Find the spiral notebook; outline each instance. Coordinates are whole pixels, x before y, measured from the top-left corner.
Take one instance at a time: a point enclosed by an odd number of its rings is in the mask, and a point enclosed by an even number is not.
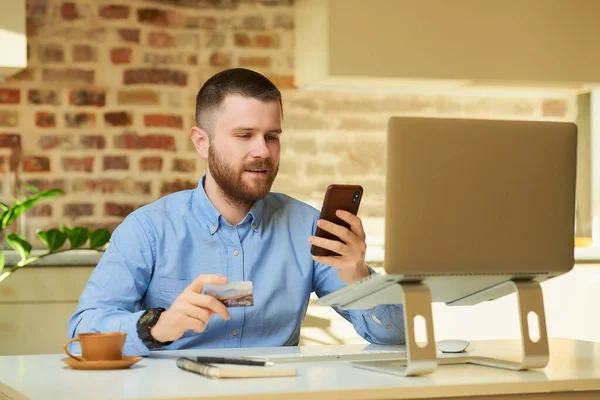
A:
[[[249,378],[272,377],[292,377],[297,375],[297,369],[288,367],[248,366],[225,364],[203,364],[184,358],[177,359],[177,366],[185,371],[192,372],[207,377],[216,379],[225,378]]]

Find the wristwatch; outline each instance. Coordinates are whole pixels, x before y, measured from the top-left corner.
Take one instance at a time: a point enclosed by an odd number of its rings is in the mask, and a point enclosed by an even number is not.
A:
[[[161,313],[165,311],[165,308],[160,307],[158,308],[151,308],[145,311],[142,315],[137,322],[136,327],[137,332],[139,337],[148,349],[158,349],[168,345],[172,343],[172,341],[168,342],[162,342],[158,341],[151,336],[150,330],[158,321]]]

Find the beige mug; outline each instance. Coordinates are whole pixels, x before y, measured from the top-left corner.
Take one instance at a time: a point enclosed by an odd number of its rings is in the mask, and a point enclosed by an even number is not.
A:
[[[79,361],[108,361],[121,360],[126,336],[126,332],[92,332],[90,333],[82,333],[67,342],[63,347],[65,353],[71,357]],[[69,343],[80,341],[82,357],[71,354],[68,350]]]

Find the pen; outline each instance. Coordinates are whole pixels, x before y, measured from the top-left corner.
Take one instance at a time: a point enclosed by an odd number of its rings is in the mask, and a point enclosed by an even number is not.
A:
[[[270,366],[274,363],[267,361],[261,361],[241,359],[228,358],[220,357],[198,356],[196,359],[197,362],[207,364],[233,364],[238,365],[261,366]]]

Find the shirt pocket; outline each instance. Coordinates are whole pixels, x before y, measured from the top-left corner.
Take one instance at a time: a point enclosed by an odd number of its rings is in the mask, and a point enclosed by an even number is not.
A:
[[[183,279],[177,279],[161,277],[156,277],[154,280],[152,294],[158,301],[162,307],[168,309],[179,295],[191,284],[191,281]]]

